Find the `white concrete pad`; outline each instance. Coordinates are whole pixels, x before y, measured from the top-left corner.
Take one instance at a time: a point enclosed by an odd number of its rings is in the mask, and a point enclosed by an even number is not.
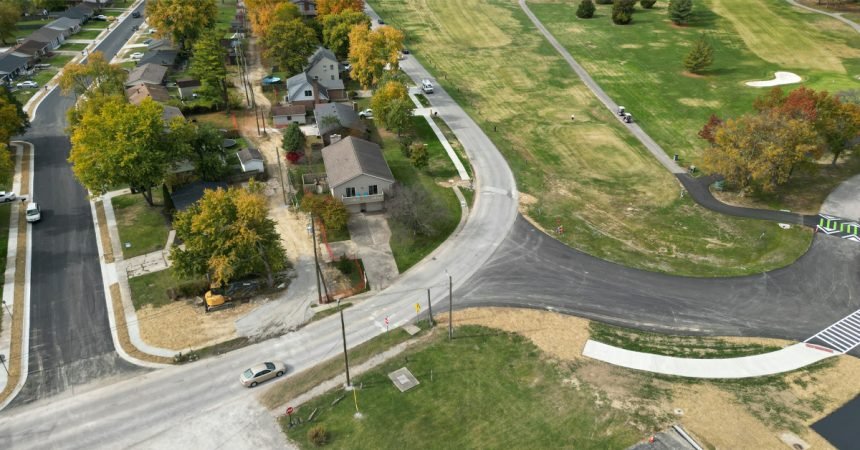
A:
[[[798,83],[802,80],[800,76],[790,72],[779,71],[774,73],[775,77],[771,80],[753,81],[744,83],[748,86],[753,87],[769,87],[790,84]]]
[[[766,376],[796,370],[832,356],[837,356],[838,353],[817,346],[801,343],[790,346],[774,352],[744,357],[720,359],[699,359],[664,356],[632,351],[590,340],[584,346],[583,355],[618,366],[655,373],[695,378],[716,379],[733,379]]]

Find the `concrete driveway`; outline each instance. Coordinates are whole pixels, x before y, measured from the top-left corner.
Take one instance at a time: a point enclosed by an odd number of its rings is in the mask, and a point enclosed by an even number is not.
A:
[[[389,243],[391,233],[385,216],[380,213],[370,214],[353,214],[348,221],[348,226],[352,241],[355,245],[356,254],[363,262],[370,289],[376,291],[387,288],[396,279],[399,274]]]

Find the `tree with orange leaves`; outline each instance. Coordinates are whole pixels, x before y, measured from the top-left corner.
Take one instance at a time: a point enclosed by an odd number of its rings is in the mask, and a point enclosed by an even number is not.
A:
[[[319,16],[324,16],[330,14],[338,14],[346,10],[350,10],[358,12],[362,12],[364,8],[364,0],[317,0],[317,12]]]

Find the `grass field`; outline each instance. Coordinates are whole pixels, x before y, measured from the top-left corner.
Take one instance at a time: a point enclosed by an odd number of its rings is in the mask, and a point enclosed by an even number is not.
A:
[[[190,279],[184,279],[180,277],[171,268],[129,279],[132,301],[136,310],[148,304],[157,307],[165,305],[172,301],[167,294],[168,288],[175,288],[181,283],[196,280]]]
[[[161,191],[156,188],[153,192],[153,199],[157,206],[148,206],[145,200],[141,194],[128,194],[111,198],[114,210],[124,258],[128,258],[163,249],[167,242],[168,228],[165,217],[162,213],[163,207],[159,205],[163,204]],[[130,246],[126,246],[127,242]]]
[[[446,343],[445,333],[439,331],[423,344],[369,372],[353,378],[353,384],[364,384],[357,394],[358,409],[364,414],[359,421],[354,418],[355,402],[351,395],[332,406],[333,400],[345,394],[341,391],[330,392],[302,406],[299,413],[304,419],[316,408],[315,422],[284,430],[302,448],[313,448],[307,437],[308,430],[315,425],[325,427],[329,434],[328,448],[402,449],[407,448],[451,449],[456,448],[536,448],[617,449],[626,448],[644,436],[630,424],[633,414],[611,408],[607,403],[596,403],[592,392],[571,388],[567,382],[573,371],[572,365],[550,359],[522,336],[474,326],[458,327],[458,339]],[[399,393],[386,374],[405,366],[414,374],[421,384],[405,393]]]
[[[91,39],[89,40],[96,39],[103,31],[99,29],[84,29],[74,35],[73,35],[71,39]]]
[[[733,218],[706,211],[687,198],[679,198],[680,186],[591,94],[556,52],[538,34],[514,0],[437,1],[431,4],[418,0],[372,0],[371,5],[388,22],[406,32],[410,49],[488,134],[506,158],[515,174],[528,213],[547,229],[564,225],[563,241],[596,256],[639,268],[695,276],[736,275],[764,271],[789,264],[807,250],[812,234],[795,228],[783,233],[775,224]],[[562,16],[569,5],[554,5]]]
[[[81,51],[87,48],[88,44],[82,43],[64,43],[56,50],[61,51]]]

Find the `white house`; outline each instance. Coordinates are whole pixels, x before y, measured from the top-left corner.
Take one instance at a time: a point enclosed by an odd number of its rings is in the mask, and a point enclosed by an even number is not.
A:
[[[329,102],[330,98],[327,89],[318,82],[311,79],[306,72],[302,72],[290,78],[286,81],[287,93],[284,98],[284,103],[291,105],[303,105],[307,111],[313,110],[315,105]]]
[[[328,146],[323,148],[322,152],[328,183],[332,195],[336,198],[341,199],[348,210],[353,213],[384,210],[385,193],[390,193],[391,188],[395,181],[392,173],[383,155],[379,145],[362,139],[351,137],[346,137],[335,142]]]
[[[176,80],[176,84],[179,92],[180,98],[184,99],[187,98],[193,97],[194,92],[200,89],[201,83],[199,80],[191,78],[184,78]]]
[[[253,172],[257,172],[261,173],[264,172],[264,161],[262,156],[258,150],[254,148],[246,148],[236,153],[242,169],[244,173]]]
[[[300,105],[292,105],[290,106],[272,106],[271,111],[273,119],[273,123],[276,128],[283,128],[288,126],[292,123],[296,123],[300,125],[306,124],[306,111],[304,106]]]
[[[316,81],[326,88],[330,100],[334,101],[347,99],[343,81],[340,77],[340,66],[335,54],[328,49],[321,46],[308,58],[308,64],[305,70],[309,78]]]

